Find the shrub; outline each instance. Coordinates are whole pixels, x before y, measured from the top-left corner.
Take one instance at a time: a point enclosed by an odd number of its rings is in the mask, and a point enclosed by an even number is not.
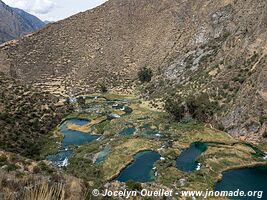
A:
[[[42,161],[38,163],[38,166],[42,172],[46,172],[46,173],[50,174],[54,172],[52,168],[51,168]]]
[[[186,104],[188,108],[189,112],[192,116],[195,119],[202,122],[206,122],[210,120],[215,112],[218,108],[218,103],[216,102],[212,102],[209,100],[209,96],[206,94],[203,93],[198,96],[189,96],[186,101]]]
[[[104,93],[108,92],[108,90],[106,86],[107,85],[101,84],[100,85],[100,90],[103,94]]]
[[[185,112],[185,108],[181,99],[179,98],[168,98],[167,100],[166,98],[165,104],[165,108],[166,112],[172,115],[173,117],[174,115],[175,120],[176,120],[180,121],[184,116]]]
[[[7,157],[3,156],[0,156],[0,167],[5,165],[9,162],[7,162]]]
[[[229,83],[224,83],[223,85],[223,89],[228,89],[229,87]]]
[[[239,82],[240,84],[245,83],[243,82],[247,79],[241,75],[237,75],[239,76],[233,78],[232,81]]]
[[[224,125],[220,122],[220,123],[215,124],[215,128],[222,131],[225,131],[225,129]]]
[[[146,82],[150,82],[152,78],[153,74],[151,69],[146,67],[143,67],[143,69],[142,67],[138,73],[138,77],[140,82],[142,83]]]
[[[8,115],[10,114],[4,112],[0,113],[0,120],[4,120],[8,118],[10,116]]]
[[[16,165],[12,164],[8,164],[6,169],[8,172],[11,171],[15,171],[18,167]]]
[[[267,122],[267,116],[266,116],[263,114],[262,113],[259,117],[259,121],[262,125],[264,122]]]
[[[210,120],[218,108],[218,103],[217,101],[211,102],[208,95],[203,93],[197,96],[193,96],[193,95],[189,96],[183,101],[182,99],[178,98],[174,99],[168,98],[165,102],[165,110],[170,114],[175,117],[176,120],[180,121],[184,118],[186,113],[188,112],[192,117],[192,118],[197,120],[200,122],[206,122]]]
[[[77,98],[77,102],[79,106],[84,106],[86,102],[84,97],[81,96]]]
[[[132,180],[130,180],[126,182],[126,186],[129,187],[127,188],[133,191],[138,191],[142,190],[142,188],[141,184],[136,182]]]
[[[71,104],[71,100],[70,97],[67,97],[64,103],[67,105]]]

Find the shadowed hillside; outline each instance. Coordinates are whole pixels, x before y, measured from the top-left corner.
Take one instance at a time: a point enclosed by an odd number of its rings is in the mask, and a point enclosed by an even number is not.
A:
[[[45,25],[46,24],[36,17],[20,9],[16,8],[12,8],[7,5],[1,1],[0,2],[0,44],[7,41],[17,38],[24,35],[35,31],[45,26]]]

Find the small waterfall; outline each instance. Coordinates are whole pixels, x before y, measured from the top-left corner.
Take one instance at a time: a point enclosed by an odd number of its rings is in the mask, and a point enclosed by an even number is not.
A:
[[[198,163],[196,169],[196,171],[199,171],[201,168],[201,163]]]
[[[67,157],[62,161],[63,162],[57,165],[60,167],[65,167],[69,165],[68,158]]]

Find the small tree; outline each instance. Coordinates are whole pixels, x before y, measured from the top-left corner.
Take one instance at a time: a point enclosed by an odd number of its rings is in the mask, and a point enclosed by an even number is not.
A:
[[[106,86],[107,85],[101,84],[100,85],[100,90],[103,94],[104,93],[108,92],[108,90]]]
[[[170,114],[175,117],[175,120],[180,121],[185,117],[187,113],[191,115],[192,118],[197,120],[201,122],[206,122],[210,120],[211,119],[218,108],[218,103],[216,102],[211,102],[207,94],[201,94],[197,96],[190,95],[192,96],[188,96],[186,99],[176,98],[170,98],[166,99],[165,104],[165,110]]]
[[[83,107],[84,106],[86,102],[84,97],[81,96],[77,98],[77,102],[79,106]]]
[[[194,95],[189,96],[186,100],[186,102],[189,112],[192,116],[195,119],[202,122],[205,122],[211,119],[213,115],[218,108],[218,103],[216,102],[212,102],[209,100],[209,96],[206,94],[203,93],[197,96],[192,96]]]
[[[151,69],[146,67],[144,67],[140,69],[138,73],[138,77],[140,82],[142,83],[146,82],[150,82],[153,75],[153,73]]]
[[[176,118],[174,119],[179,121],[182,120],[185,114],[185,108],[181,99],[179,98],[167,98],[165,101],[165,108],[166,112],[170,114]]]
[[[142,189],[142,188],[141,184],[132,180],[128,180],[126,183],[126,185],[128,188],[128,189],[136,191],[141,191]]]
[[[71,102],[70,97],[68,97],[66,98],[64,103],[67,105],[71,104]]]

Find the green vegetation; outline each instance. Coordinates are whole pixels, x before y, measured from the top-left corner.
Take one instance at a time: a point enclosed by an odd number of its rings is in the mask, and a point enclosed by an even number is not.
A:
[[[107,93],[96,99],[86,96],[84,106],[95,103],[104,114],[108,113],[109,108],[105,107],[102,111],[101,105],[106,101],[107,95],[111,100],[122,98],[127,99],[129,106],[133,109],[132,113],[113,120],[96,120],[104,116],[101,114],[85,112],[71,114],[65,119],[69,118],[90,119],[94,124],[91,130],[98,134],[104,135],[100,141],[94,141],[74,149],[74,155],[69,159],[70,164],[60,172],[69,174],[64,178],[58,173],[56,169],[48,165],[44,162],[39,162],[31,167],[34,174],[41,174],[50,177],[51,183],[66,181],[64,188],[68,186],[66,177],[73,176],[79,178],[87,183],[83,184],[84,190],[80,190],[84,195],[79,199],[86,199],[85,196],[92,199],[90,191],[94,188],[102,188],[108,182],[110,182],[128,165],[133,161],[134,155],[141,151],[148,150],[156,151],[165,159],[159,161],[155,164],[157,175],[153,187],[161,186],[159,187],[173,188],[174,184],[179,189],[212,189],[214,185],[220,176],[221,172],[227,169],[262,163],[262,159],[254,155],[255,153],[252,147],[240,143],[227,134],[223,132],[209,128],[203,122],[209,121],[218,108],[217,103],[209,100],[208,95],[202,94],[195,96],[190,95],[186,97],[166,100],[165,107],[169,114],[173,115],[176,121],[169,118],[167,113],[152,110],[145,101],[136,101],[125,96],[121,96]],[[177,170],[175,160],[180,153],[192,143],[197,141],[206,142],[210,142],[208,150],[199,157],[199,161],[203,164],[201,170],[193,173],[187,173]],[[24,173],[20,174],[16,162],[9,162],[8,157],[0,156],[0,166],[6,165],[6,170],[10,173],[16,173],[18,177],[27,177]],[[131,181],[124,183],[129,190],[140,190],[150,185],[142,184]],[[52,145],[53,140],[43,140],[46,144],[41,151],[44,156],[48,152],[53,152],[56,146]],[[136,129],[135,134],[124,137],[117,134],[127,127],[132,127]],[[161,133],[163,137],[149,138],[144,134],[148,129],[157,133]],[[109,150],[107,156],[100,162],[95,163],[98,157],[108,146]],[[122,183],[116,183],[111,187],[123,187]],[[110,104],[110,109],[113,112],[117,111]],[[189,115],[192,119],[184,121]],[[75,185],[71,180],[68,185]]]
[[[144,67],[143,68],[142,67],[138,73],[138,76],[139,80],[141,83],[150,82],[152,78],[153,74],[152,70],[150,68]]]
[[[204,124],[202,123],[200,123],[196,121],[191,120],[186,123],[178,123],[175,121],[171,122],[170,126],[171,128],[176,130],[180,132],[184,132],[199,131],[204,131]]]
[[[185,113],[185,105],[184,107],[183,102],[181,98],[168,98],[167,100],[166,98],[165,105],[165,110],[174,117],[177,121],[181,121],[184,117]]]
[[[83,179],[84,180],[88,180],[93,181],[95,185],[100,185],[101,182],[103,177],[103,173],[101,173],[100,169],[93,164],[91,160],[79,157],[75,157],[70,159],[70,166],[68,166],[67,171],[70,174]]]
[[[104,132],[107,125],[109,124],[108,121],[104,121],[100,123],[96,125],[95,124],[95,128],[97,132],[97,134],[102,135]]]
[[[233,78],[232,80],[236,82],[239,82],[240,84],[245,83],[243,82],[247,79],[245,77],[240,74],[238,76]]]
[[[103,93],[107,93],[108,91],[108,89],[106,85],[104,84],[100,84],[100,91]]]
[[[248,67],[252,65],[254,63],[255,63],[259,56],[259,54],[258,53],[254,51],[252,56],[250,58],[245,61],[244,62],[244,66]]]
[[[40,171],[44,173],[51,174],[55,171],[54,170],[46,165],[42,160],[41,162],[39,162],[37,166],[39,167]]]
[[[214,101],[215,102],[213,102],[209,100],[209,95],[203,93],[197,96],[190,95],[183,100],[180,98],[170,98],[166,99],[165,104],[165,110],[170,114],[175,117],[176,120],[181,121],[186,115],[187,114],[191,116],[192,118],[197,120],[200,122],[207,122],[211,120],[213,116],[213,115],[218,109],[218,103]]]
[[[86,102],[85,98],[83,96],[79,96],[77,99],[77,102],[80,107],[84,107]]]
[[[267,116],[265,114],[261,113],[261,115],[259,117],[259,122],[262,124],[266,122],[267,122]]]
[[[216,123],[215,126],[215,128],[221,131],[225,131],[225,128],[223,124],[221,123]]]
[[[50,94],[33,89],[29,86],[21,85],[13,80],[0,75],[0,109],[1,107],[0,124],[1,133],[0,138],[0,148],[10,152],[18,153],[29,158],[39,159],[44,146],[48,140],[49,132],[55,128],[60,122],[64,115],[71,111],[68,106],[56,106],[59,100]]]
[[[123,140],[124,142],[120,144],[113,149],[111,154],[103,163],[102,167],[104,174],[104,178],[105,180],[109,180],[113,178],[119,174],[120,170],[124,168],[126,166],[133,160],[133,156],[137,153],[141,151],[148,150],[153,150],[160,147],[160,142],[152,140],[137,138],[132,138],[134,139]]]
[[[7,157],[5,156],[0,156],[0,167],[1,167],[8,164],[7,159]]]
[[[189,96],[186,101],[186,105],[187,103],[189,113],[191,114],[193,118],[199,121],[204,122],[210,121],[213,116],[213,115],[218,109],[218,104],[217,102],[213,102],[209,100],[209,96],[206,94],[203,93],[197,96]]]
[[[126,185],[129,190],[134,191],[141,191],[143,189],[141,184],[136,182],[132,180],[130,180],[126,182]]]

